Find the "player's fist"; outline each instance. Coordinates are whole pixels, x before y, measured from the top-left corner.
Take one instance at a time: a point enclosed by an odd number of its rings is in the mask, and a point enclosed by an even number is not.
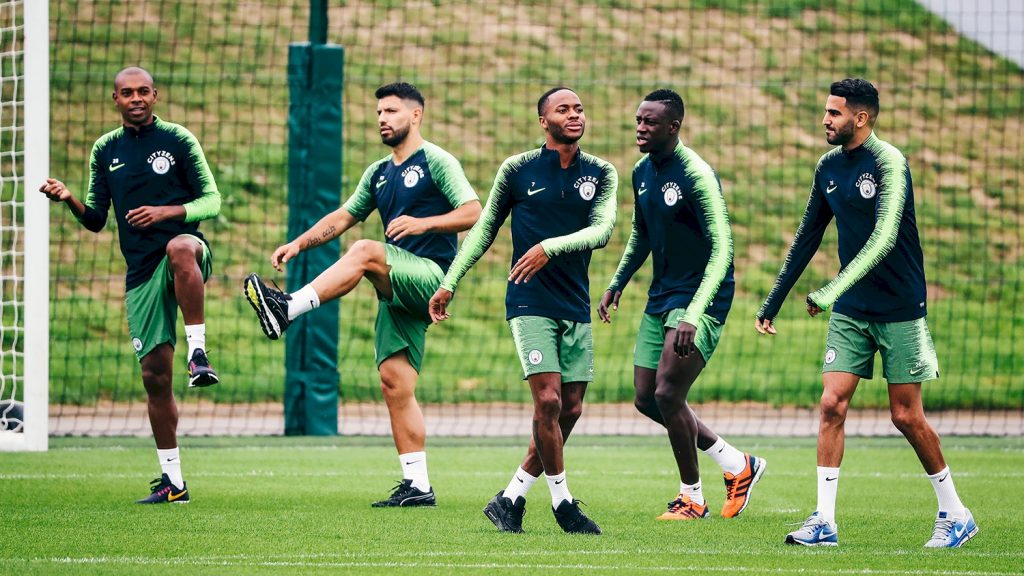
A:
[[[436,324],[451,317],[447,311],[447,306],[453,295],[452,291],[439,287],[429,302],[428,308],[432,321]]]
[[[598,313],[601,320],[606,323],[610,323],[611,321],[610,311],[617,310],[622,292],[619,290],[614,291],[610,290],[606,290],[601,299],[598,310]]]
[[[273,253],[270,259],[271,264],[278,272],[282,271],[282,266],[297,255],[299,254],[300,250],[299,245],[294,241],[277,248]]]
[[[39,191],[46,195],[48,199],[54,202],[61,202],[65,201],[71,197],[71,193],[62,182],[53,178],[47,178],[44,184],[40,186]]]

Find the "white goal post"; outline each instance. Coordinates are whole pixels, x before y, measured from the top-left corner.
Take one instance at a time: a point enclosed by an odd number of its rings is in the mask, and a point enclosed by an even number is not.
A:
[[[1,292],[4,299],[13,296],[22,302],[3,303],[3,330],[11,330],[12,336],[4,338],[2,382],[0,386],[0,402],[22,400],[23,422],[17,431],[0,430],[0,450],[45,451],[48,447],[49,271],[49,201],[36,191],[49,172],[49,39],[48,2],[44,0],[0,1],[0,32],[4,35],[0,57],[5,60],[0,83],[14,83],[0,90],[5,101],[0,104],[0,154],[7,156],[11,162],[4,162],[5,191],[12,190],[10,207],[4,206],[0,224],[0,250],[9,251],[5,256]],[[0,410],[0,423],[8,420]]]

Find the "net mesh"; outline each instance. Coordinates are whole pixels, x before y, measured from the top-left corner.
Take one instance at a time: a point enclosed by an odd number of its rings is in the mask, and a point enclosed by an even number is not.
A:
[[[0,2],[0,361],[2,368],[0,375],[0,431],[20,431],[22,427],[20,403],[23,399],[24,367],[24,349],[23,336],[25,323],[23,277],[25,264],[22,214],[24,209],[23,146],[23,109],[24,103],[23,72],[24,49],[23,2]]]
[[[804,315],[802,298],[838,272],[834,227],[777,320],[780,336],[758,339],[750,325],[780,266],[804,207],[815,162],[827,148],[818,122],[830,82],[861,75],[879,86],[883,102],[877,133],[910,158],[929,285],[929,319],[943,377],[925,385],[925,404],[941,433],[1024,434],[1024,381],[1019,376],[1024,350],[1021,292],[1021,202],[1024,75],[1018,65],[962,35],[946,21],[912,1],[614,0],[559,5],[521,0],[502,2],[353,1],[330,6],[328,40],[345,46],[343,195],[351,192],[367,164],[385,155],[375,125],[373,89],[399,79],[415,83],[428,98],[424,135],[458,157],[483,200],[501,160],[542,142],[533,106],[548,87],[568,84],[582,96],[589,117],[583,148],[614,163],[621,175],[619,222],[609,246],[595,253],[591,266],[592,300],[596,302],[614,271],[629,232],[631,167],[639,157],[633,142],[634,111],[643,95],[659,86],[677,89],[688,104],[681,137],[719,172],[727,198],[736,242],[736,299],[714,358],[690,394],[704,420],[723,433],[814,434],[826,322]],[[181,404],[183,434],[279,433],[282,426],[283,345],[265,340],[239,290],[242,277],[253,270],[274,278],[267,261],[272,249],[286,241],[287,44],[306,40],[308,1],[166,0],[139,3],[51,0],[52,171],[84,198],[90,145],[120,121],[110,101],[113,74],[125,65],[140,65],[153,72],[159,92],[157,115],[188,127],[202,143],[223,196],[222,215],[202,226],[213,247],[216,271],[207,285],[207,348],[223,383],[197,393],[184,387],[184,352],[179,346],[175,389]],[[124,267],[113,226],[96,236],[56,209],[52,218],[51,429],[56,434],[148,434],[144,392],[125,326]],[[511,249],[507,225],[489,252],[461,283],[449,323],[431,328],[418,392],[431,434],[527,434],[530,399],[504,318],[503,296]],[[649,264],[631,282],[612,325],[594,324],[597,381],[588,390],[582,433],[653,433],[659,431],[632,409],[632,346],[650,279]],[[373,359],[374,292],[362,285],[341,302],[341,428],[344,433],[386,434],[389,430]],[[848,431],[854,434],[893,434],[881,374],[858,390]],[[4,364],[17,362],[16,297],[17,236],[4,227]],[[4,56],[3,212],[17,212],[20,184],[7,168],[17,109],[5,102],[18,91]],[[373,216],[343,238],[345,246],[360,238],[383,239],[380,221]],[[996,22],[1020,16],[1021,7],[1007,5],[1003,12],[971,12],[977,21]],[[16,51],[15,28],[4,31],[3,49]],[[3,394],[10,397],[16,381],[5,376]]]

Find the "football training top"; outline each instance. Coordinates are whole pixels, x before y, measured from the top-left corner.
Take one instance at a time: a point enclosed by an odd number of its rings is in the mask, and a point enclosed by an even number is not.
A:
[[[685,308],[684,321],[696,327],[702,314],[708,314],[721,323],[725,322],[734,294],[733,242],[728,214],[720,182],[714,171],[697,153],[678,142],[672,155],[659,165],[648,155],[637,161],[632,176],[635,204],[631,233],[624,253],[609,288],[612,292],[622,290],[649,255],[653,256],[653,274],[645,313],[657,315],[678,308]]]
[[[808,296],[823,311],[833,306],[835,311],[860,320],[889,322],[911,320],[926,316],[926,290],[923,257],[916,224],[911,173],[906,160],[899,150],[872,134],[862,145],[848,152],[837,147],[823,155],[818,163],[808,204],[777,280],[758,314],[759,318],[774,319],[787,295],[815,252],[830,221],[835,216],[838,232],[841,271],[834,279]]]
[[[506,317],[535,316],[579,322],[590,322],[590,309],[588,269],[592,250],[603,247],[609,240],[616,217],[617,172],[610,163],[580,151],[570,166],[562,169],[558,151],[542,147],[508,158],[501,166],[480,219],[470,231],[440,287],[454,291],[458,282],[491,245],[504,221],[511,214],[512,264],[539,242],[550,261],[528,282],[508,282],[506,294]]]
[[[385,231],[392,220],[403,215],[421,218],[443,215],[468,202],[479,199],[469,183],[458,160],[439,146],[425,141],[422,146],[401,164],[396,165],[391,154],[370,165],[364,172],[353,195],[342,206],[357,220],[364,221],[374,209],[378,209]],[[447,269],[455,255],[457,246],[457,233],[431,233],[404,237],[396,242],[388,238],[386,242],[408,251],[414,255],[432,260],[443,270]]]
[[[196,137],[182,126],[155,117],[153,122],[136,130],[122,126],[100,137],[93,146],[90,163],[90,179],[84,214],[76,217],[88,229],[97,233],[105,226],[111,202],[114,208],[121,251],[126,261],[126,291],[148,280],[166,253],[166,244],[179,234],[192,234],[206,242],[198,230],[199,221],[214,217],[219,213],[221,201],[220,195],[202,149]],[[144,206],[166,206],[183,205],[186,213],[184,221],[167,220],[143,229],[133,227],[126,222],[128,211]]]

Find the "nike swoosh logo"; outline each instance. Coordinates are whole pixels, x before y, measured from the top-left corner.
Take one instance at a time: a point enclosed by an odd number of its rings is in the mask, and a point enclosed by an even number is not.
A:
[[[641,188],[637,191],[638,196],[642,196],[643,194],[647,192],[647,190],[645,186],[641,186]]]
[[[169,493],[167,497],[169,502],[175,501],[183,497],[187,494],[187,490],[182,490],[181,492],[175,495],[173,491]]]
[[[718,453],[722,453],[724,451],[724,447],[722,448],[718,451]]]
[[[955,528],[954,529],[954,534],[957,539],[961,538],[967,530],[967,526],[968,525],[964,524]]]
[[[376,188],[378,189],[384,185],[385,185],[387,181],[386,180],[382,180],[384,181],[381,181],[376,184]]]
[[[834,481],[838,478],[836,477],[830,477],[832,478],[826,477],[825,480],[827,482],[832,481]]]
[[[109,167],[109,172],[113,172],[125,166],[127,164],[124,163],[116,165],[111,164]]]
[[[908,371],[910,376],[916,376],[920,374],[924,371],[926,367],[924,366],[918,366]]]
[[[558,485],[564,482],[564,479],[560,480],[555,481],[555,484]]]
[[[940,483],[944,481],[944,480],[948,478],[948,473],[941,478],[939,480]]]
[[[826,189],[826,193],[829,194],[830,194],[836,190],[837,189],[837,185],[835,186],[827,187]]]
[[[527,192],[528,196],[531,196],[536,194],[542,191],[546,190],[546,188],[541,188],[534,190],[528,189]]]
[[[169,463],[178,460],[178,458],[169,458],[165,460],[165,463]]]
[[[517,476],[515,476],[516,480],[517,480],[521,483],[525,483],[523,482],[525,481]]]
[[[415,460],[413,461],[406,461],[405,464],[408,465],[409,465],[423,461],[421,460]]]

